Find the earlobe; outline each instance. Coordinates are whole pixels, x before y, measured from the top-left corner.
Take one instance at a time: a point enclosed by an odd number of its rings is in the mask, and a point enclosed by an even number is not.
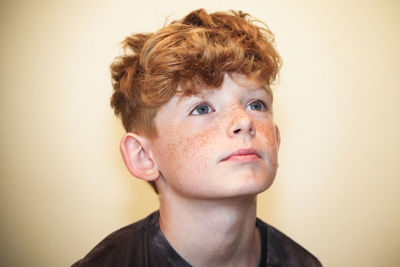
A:
[[[122,138],[120,145],[120,150],[125,164],[131,174],[138,178],[148,181],[155,181],[159,176],[159,172],[153,159],[148,147],[148,140],[145,138],[133,133],[126,133]]]

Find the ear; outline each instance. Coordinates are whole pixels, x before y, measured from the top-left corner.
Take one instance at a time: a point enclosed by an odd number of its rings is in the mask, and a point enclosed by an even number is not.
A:
[[[275,125],[275,130],[276,140],[278,145],[278,149],[279,149],[281,141],[281,138],[280,131],[277,125]]]
[[[120,150],[125,164],[128,169],[132,175],[138,178],[142,179],[146,181],[155,181],[159,176],[159,172],[157,168],[148,145],[150,141],[146,138],[133,133],[126,133],[122,138],[120,145]]]

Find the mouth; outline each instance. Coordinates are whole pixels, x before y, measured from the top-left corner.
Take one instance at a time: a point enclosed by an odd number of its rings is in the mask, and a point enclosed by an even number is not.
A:
[[[253,149],[240,149],[222,159],[221,162],[230,161],[246,162],[250,162],[255,161],[261,158],[260,154],[255,150]]]

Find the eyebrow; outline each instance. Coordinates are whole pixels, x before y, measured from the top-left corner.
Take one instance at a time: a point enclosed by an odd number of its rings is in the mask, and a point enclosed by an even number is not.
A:
[[[176,103],[176,105],[180,104],[185,98],[194,97],[198,98],[200,100],[205,100],[211,92],[212,92],[219,89],[213,88],[205,88],[198,93],[199,94],[183,95],[178,95],[178,99]],[[272,89],[268,86],[264,86],[263,84],[258,86],[255,86],[251,85],[245,86],[245,84],[242,84],[242,87],[243,86],[247,89],[254,92],[257,91],[261,91],[265,92],[268,98],[271,98],[270,94],[271,90]]]
[[[204,99],[208,96],[204,93],[198,93],[200,94],[195,94],[183,96],[179,96],[177,101],[175,105],[182,104],[180,103],[186,99],[193,97],[198,98],[200,100],[206,100]]]

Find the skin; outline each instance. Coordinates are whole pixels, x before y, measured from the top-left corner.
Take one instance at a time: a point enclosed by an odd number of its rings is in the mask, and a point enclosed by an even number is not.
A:
[[[280,141],[279,131],[273,120],[271,101],[264,89],[256,83],[238,75],[225,75],[222,87],[212,90],[204,90],[200,95],[183,97],[177,95],[161,107],[155,118],[155,122],[159,136],[151,140],[135,134],[127,134],[121,142],[121,151],[128,168],[135,176],[148,181],[155,181],[159,190],[160,208],[160,228],[169,242],[180,255],[191,264],[197,266],[258,266],[261,250],[259,234],[255,226],[256,216],[256,195],[266,190],[273,183],[278,165],[277,157]]]
[[[161,174],[157,184],[161,192],[177,194],[185,198],[198,199],[220,199],[260,193],[268,188],[272,183],[276,173],[278,144],[277,128],[274,123],[270,100],[265,90],[253,82],[246,81],[244,77],[237,76],[234,80],[227,74],[220,90],[204,90],[203,95],[184,97],[174,96],[171,100],[161,107],[155,118],[155,122],[158,132],[158,137],[152,141],[151,147],[154,159]],[[243,163],[233,162],[221,162],[222,159],[240,149],[255,149],[262,157],[256,161]],[[210,112],[203,115],[190,114],[197,105],[203,102],[208,104]],[[266,107],[265,111],[252,110],[247,106],[256,101],[262,101]],[[256,132],[250,135],[250,130]]]

